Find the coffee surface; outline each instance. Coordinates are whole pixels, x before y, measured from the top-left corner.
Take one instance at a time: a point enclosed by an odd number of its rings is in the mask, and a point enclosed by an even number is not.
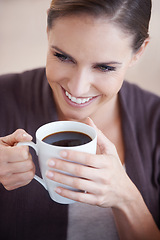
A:
[[[70,147],[82,145],[87,143],[91,141],[92,140],[89,136],[85,134],[80,132],[68,131],[64,131],[62,132],[57,132],[47,136],[41,141],[45,141],[43,142],[56,146],[66,147]]]

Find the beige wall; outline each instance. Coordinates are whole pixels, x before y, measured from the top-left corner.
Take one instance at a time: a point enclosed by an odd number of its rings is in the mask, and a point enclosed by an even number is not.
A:
[[[0,74],[11,72],[23,71],[24,70],[45,65],[47,48],[46,29],[46,11],[50,4],[50,0],[0,0]],[[151,29],[150,31],[151,41],[145,53],[137,64],[128,71],[127,77],[129,81],[134,82],[147,89],[160,95],[160,48],[159,44],[160,40],[160,0],[153,0],[153,13],[151,21]]]

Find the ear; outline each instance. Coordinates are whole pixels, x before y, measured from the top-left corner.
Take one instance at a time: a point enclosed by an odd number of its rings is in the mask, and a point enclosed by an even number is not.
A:
[[[143,54],[147,46],[150,41],[150,38],[149,37],[146,39],[145,40],[138,51],[135,53],[134,53],[129,66],[133,66],[140,58]]]

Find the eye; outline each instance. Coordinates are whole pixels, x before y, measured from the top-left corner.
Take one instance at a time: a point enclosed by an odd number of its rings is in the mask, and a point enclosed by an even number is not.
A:
[[[55,58],[56,57],[63,62],[69,62],[73,60],[68,56],[57,52],[55,53],[54,54]]]
[[[103,65],[98,65],[94,67],[103,72],[109,72],[117,70],[116,69],[116,68],[112,66],[105,65],[101,64]]]

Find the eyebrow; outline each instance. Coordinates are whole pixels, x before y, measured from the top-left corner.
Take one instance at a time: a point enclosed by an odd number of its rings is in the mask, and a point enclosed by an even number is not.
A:
[[[51,45],[53,46],[50,47],[56,50],[64,55],[68,57],[73,61],[76,62],[76,61],[72,56],[67,53],[63,51],[59,48],[55,46]]]
[[[122,65],[122,63],[121,62],[113,61],[108,61],[110,62],[105,62],[93,63],[93,65]],[[72,61],[77,62],[72,56],[67,53],[63,51],[59,48],[53,45],[50,47],[56,50],[66,56],[70,58]]]

